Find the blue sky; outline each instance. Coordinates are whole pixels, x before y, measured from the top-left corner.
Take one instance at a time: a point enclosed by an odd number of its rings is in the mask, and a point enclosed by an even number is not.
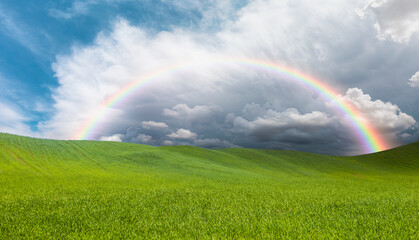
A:
[[[43,106],[53,104],[50,89],[57,87],[57,80],[51,67],[57,55],[64,55],[70,53],[73,46],[85,45],[93,42],[98,33],[111,30],[113,23],[119,19],[125,19],[133,25],[141,27],[153,34],[163,31],[169,31],[174,27],[198,28],[198,23],[202,17],[201,12],[198,8],[210,8],[210,4],[201,4],[187,8],[177,4],[173,5],[168,1],[133,1],[129,0],[115,1],[10,1],[0,2],[0,19],[1,23],[0,36],[0,75],[2,83],[7,90],[0,97],[5,101],[12,102],[21,110],[31,115],[31,120],[27,122],[32,129],[36,131],[38,122],[48,119],[51,113],[39,112],[35,103]],[[244,5],[246,1],[231,2],[237,9]],[[207,30],[211,31],[217,28],[215,21]]]
[[[0,1],[0,88],[0,105],[3,109],[0,115],[0,131],[45,138],[68,139],[90,117],[89,113],[97,109],[101,102],[122,87],[148,71],[178,62],[200,60],[217,56],[246,57],[279,63],[324,80],[355,105],[372,121],[391,145],[395,146],[419,140],[418,118],[419,63],[417,59],[419,41],[419,5],[415,0],[362,1],[321,1],[315,4],[305,0],[276,2],[267,0],[249,1],[194,1],[77,0],[73,1]],[[232,147],[236,146],[289,149],[319,152],[330,152],[338,154],[361,153],[360,147],[345,126],[345,117],[337,115],[323,100],[291,83],[265,73],[222,67],[218,69],[192,70],[154,84],[131,99],[126,105],[111,110],[113,114],[91,138],[99,140],[107,139],[155,145],[188,144],[206,147]],[[309,121],[318,121],[324,125],[319,126]]]
[[[4,91],[1,96],[3,100],[15,105],[21,111],[30,116],[30,120],[26,123],[36,132],[38,122],[46,120],[50,117],[51,112],[36,111],[41,106],[53,105],[50,89],[57,87],[57,81],[51,68],[51,64],[57,55],[70,53],[73,45],[82,45],[91,43],[99,32],[108,30],[117,18],[123,18],[135,25],[143,27],[153,32],[171,29],[173,25],[184,25],[190,27],[201,17],[199,12],[194,9],[184,11],[161,1],[122,1],[118,2],[108,1],[9,1],[0,3],[0,19],[1,23],[0,38],[0,74]]]
[[[48,97],[50,93],[49,88],[57,86],[57,81],[51,68],[51,64],[57,55],[69,53],[73,45],[82,45],[91,43],[99,32],[108,30],[117,18],[124,18],[134,25],[143,27],[155,32],[171,29],[172,25],[184,25],[190,27],[200,18],[199,12],[192,10],[185,12],[163,2],[155,1],[121,1],[117,3],[110,1],[8,1],[0,3],[0,12],[1,28],[0,32],[1,68],[1,77],[12,82],[7,85],[9,94],[3,97],[16,101],[26,101],[22,95],[33,94],[34,99],[41,96],[43,101],[49,101]],[[22,103],[26,105],[31,103]]]

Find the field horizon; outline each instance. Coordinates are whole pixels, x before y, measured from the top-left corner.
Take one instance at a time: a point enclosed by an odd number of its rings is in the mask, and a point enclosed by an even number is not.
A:
[[[376,153],[354,156],[336,156],[285,150],[230,148],[212,150],[190,146],[169,146],[157,147],[130,143],[40,139],[0,133],[0,229],[0,239],[62,239],[98,239],[119,238],[126,239],[179,238],[222,239],[228,238],[275,239],[337,238],[344,239],[419,239],[419,142],[406,145]]]
[[[187,146],[194,147],[208,150],[212,150],[233,149],[243,149],[264,150],[285,151],[298,152],[323,155],[329,156],[344,157],[352,157],[361,156],[380,153],[389,151],[411,145],[415,145],[415,144],[419,145],[419,141],[402,145],[396,147],[392,147],[388,149],[376,152],[370,153],[359,154],[347,155],[331,154],[323,153],[319,153],[307,151],[291,150],[280,149],[270,148],[256,148],[238,147],[234,147],[212,148],[208,148],[191,145],[174,145],[156,146],[145,144],[126,142],[113,141],[109,140],[104,141],[100,140],[81,140],[67,139],[69,140],[59,139],[41,138],[21,135],[17,134],[6,133],[0,132],[0,135],[8,135],[18,137],[33,139],[56,141],[64,141],[87,142],[108,142],[126,144],[134,144],[142,146],[157,147],[163,147],[161,148],[170,147],[189,147]]]

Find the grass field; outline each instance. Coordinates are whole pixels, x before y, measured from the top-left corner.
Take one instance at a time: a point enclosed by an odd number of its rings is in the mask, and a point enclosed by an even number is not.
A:
[[[209,150],[188,146],[156,147],[125,143],[86,141],[60,141],[36,139],[0,133],[0,239],[158,239],[163,238],[226,239],[419,239],[419,143],[409,145],[375,154],[352,157],[338,157],[291,151],[240,149]]]

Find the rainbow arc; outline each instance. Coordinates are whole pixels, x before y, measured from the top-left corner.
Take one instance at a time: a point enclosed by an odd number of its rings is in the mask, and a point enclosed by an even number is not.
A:
[[[251,67],[273,72],[273,73],[283,75],[313,90],[321,95],[325,100],[332,101],[340,113],[348,117],[350,121],[350,126],[354,134],[363,148],[365,153],[375,152],[384,150],[388,148],[385,139],[381,137],[380,133],[365,119],[353,105],[343,100],[337,92],[330,86],[312,77],[299,72],[293,69],[272,62],[260,60],[243,58],[219,58],[199,63],[188,63],[171,65],[149,73],[126,85],[103,102],[99,110],[86,121],[84,123],[72,138],[76,140],[92,139],[92,135],[100,126],[101,120],[105,118],[110,109],[126,99],[148,82],[155,81],[167,75],[182,71],[204,64],[238,64],[247,67]]]

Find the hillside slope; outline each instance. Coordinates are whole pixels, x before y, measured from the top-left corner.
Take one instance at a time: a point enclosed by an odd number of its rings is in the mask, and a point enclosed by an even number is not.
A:
[[[188,146],[155,147],[128,143],[88,141],[64,141],[37,139],[0,133],[0,239],[165,239],[169,238],[220,239],[419,239],[419,142],[374,154],[349,157],[341,157],[291,151],[251,149],[229,149],[211,150]]]
[[[417,173],[419,169],[419,142],[378,153],[351,157],[340,157],[301,152],[280,150],[246,149],[240,148],[212,150],[189,146],[156,147],[138,144],[94,141],[62,141],[30,138],[8,134],[0,134],[0,163],[3,169],[9,169],[15,171],[26,171],[36,173],[49,173],[72,172],[87,168],[117,171],[129,169],[133,171],[143,169],[155,171],[161,171],[197,173],[204,173],[208,170],[218,172],[233,172],[261,174],[276,173],[291,174],[309,174],[342,172],[353,173],[408,172]]]

